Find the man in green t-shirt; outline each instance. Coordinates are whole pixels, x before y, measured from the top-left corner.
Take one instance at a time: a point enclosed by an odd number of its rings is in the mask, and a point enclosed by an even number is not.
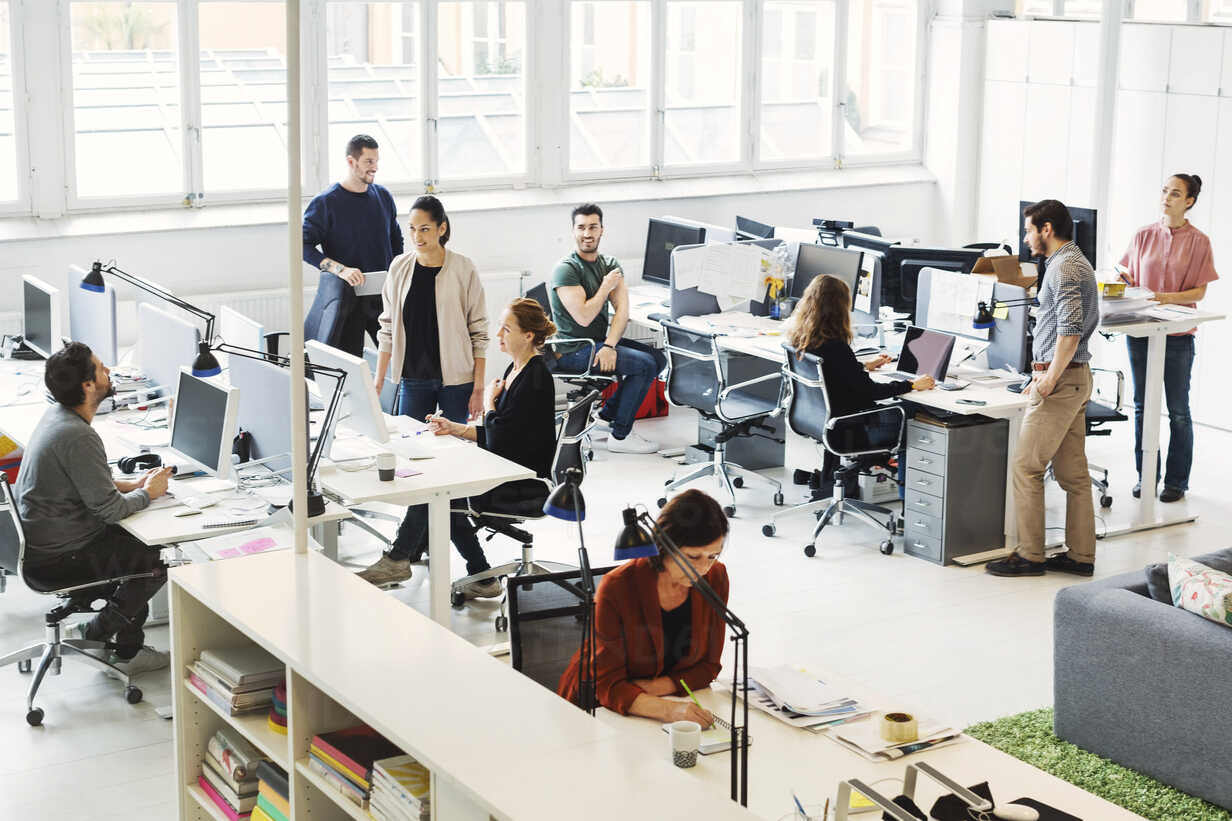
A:
[[[557,265],[551,277],[548,295],[559,336],[594,341],[593,363],[590,345],[582,342],[558,345],[554,370],[560,373],[584,372],[591,363],[601,372],[616,374],[619,386],[615,394],[606,401],[599,415],[600,426],[609,427],[608,449],[614,452],[635,453],[655,453],[660,445],[632,432],[633,421],[648,391],[666,365],[666,359],[660,351],[638,342],[621,339],[629,318],[629,293],[619,264],[614,258],[599,254],[599,244],[603,233],[602,210],[596,204],[585,204],[574,208],[571,217],[576,250]]]

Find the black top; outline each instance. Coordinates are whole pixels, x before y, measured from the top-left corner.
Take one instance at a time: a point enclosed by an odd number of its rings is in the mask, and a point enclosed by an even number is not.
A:
[[[661,675],[666,675],[689,653],[691,636],[691,598],[687,596],[684,602],[673,610],[661,610],[664,638],[664,663]]]
[[[549,478],[555,447],[555,385],[542,356],[534,356],[517,377],[497,398],[494,411],[485,414],[483,426],[477,429],[477,442],[483,448],[532,470],[541,478]],[[512,363],[506,370],[503,378],[507,380],[513,368]]]
[[[831,416],[840,416],[873,409],[877,401],[905,394],[912,390],[911,382],[877,382],[857,359],[850,345],[842,340],[828,340],[818,347],[808,351],[822,358],[821,370],[829,399],[829,412]]]
[[[414,266],[412,281],[402,312],[402,318],[406,336],[406,344],[401,377],[409,379],[441,379],[440,345],[435,293],[435,278],[442,267],[426,267],[417,262]]]

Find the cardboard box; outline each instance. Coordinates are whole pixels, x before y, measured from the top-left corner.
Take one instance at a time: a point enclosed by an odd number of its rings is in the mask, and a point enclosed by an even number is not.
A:
[[[972,270],[972,274],[991,274],[996,276],[996,281],[1029,289],[1035,285],[1037,277],[1034,264],[1029,263],[1025,266],[1015,257],[1008,255],[1003,255],[992,257],[982,257],[977,260]]]

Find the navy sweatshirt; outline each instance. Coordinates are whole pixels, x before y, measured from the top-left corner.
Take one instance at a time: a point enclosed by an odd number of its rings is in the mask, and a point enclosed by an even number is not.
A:
[[[380,185],[370,184],[364,194],[354,193],[336,183],[311,201],[305,213],[303,223],[303,260],[317,269],[325,256],[349,267],[354,267],[364,272],[388,270],[391,260],[405,250],[403,236],[397,221],[397,211],[392,195]]]

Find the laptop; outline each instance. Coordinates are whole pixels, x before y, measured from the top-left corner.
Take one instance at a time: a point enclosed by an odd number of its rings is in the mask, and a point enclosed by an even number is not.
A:
[[[955,345],[955,336],[914,326],[908,326],[896,370],[885,375],[891,379],[898,381],[909,381],[926,374],[933,376],[938,383],[944,381]]]

